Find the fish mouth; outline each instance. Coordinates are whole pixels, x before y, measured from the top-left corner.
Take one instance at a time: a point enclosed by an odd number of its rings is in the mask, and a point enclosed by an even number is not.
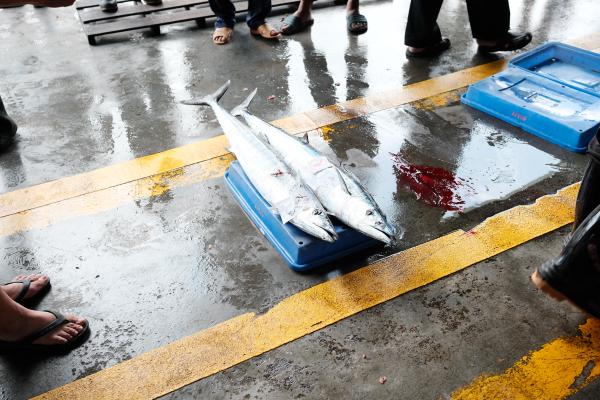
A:
[[[325,227],[314,224],[301,223],[297,223],[297,221],[292,221],[297,227],[306,233],[310,235],[330,243],[334,242],[339,238],[333,227]]]
[[[361,227],[360,232],[370,237],[380,241],[388,245],[394,242],[395,240],[394,230],[387,226],[385,228],[381,229],[375,226],[365,226]]]

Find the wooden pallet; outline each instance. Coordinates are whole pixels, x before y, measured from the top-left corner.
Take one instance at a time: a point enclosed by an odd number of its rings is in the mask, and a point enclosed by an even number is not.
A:
[[[163,4],[156,6],[152,6],[131,0],[118,0],[119,6],[118,11],[111,13],[100,11],[98,0],[77,0],[76,7],[86,35],[90,45],[95,45],[97,36],[139,29],[150,28],[154,34],[160,34],[160,26],[189,21],[195,21],[201,27],[206,26],[206,19],[215,16],[208,4],[208,0],[163,0]],[[247,12],[249,2],[245,0],[234,2],[237,14]],[[298,3],[298,0],[272,0],[272,7],[285,6]]]

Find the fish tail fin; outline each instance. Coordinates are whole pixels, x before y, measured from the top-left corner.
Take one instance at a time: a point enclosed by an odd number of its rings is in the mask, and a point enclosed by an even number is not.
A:
[[[240,116],[243,112],[247,112],[250,104],[257,92],[257,89],[254,89],[244,101],[233,109],[231,110],[231,114],[235,116]]]
[[[204,97],[181,101],[182,104],[191,105],[210,105],[218,102],[228,89],[230,85],[230,80],[229,80],[213,93],[205,96]]]

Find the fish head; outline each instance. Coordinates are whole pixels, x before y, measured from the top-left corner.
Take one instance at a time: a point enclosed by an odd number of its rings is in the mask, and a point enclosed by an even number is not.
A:
[[[368,236],[388,244],[393,242],[395,238],[395,229],[386,219],[377,206],[361,198],[356,197],[352,197],[347,205],[345,218],[353,228]]]
[[[293,224],[305,232],[322,240],[332,243],[338,238],[337,234],[326,212],[322,209],[312,207],[308,207],[297,214],[292,220]]]

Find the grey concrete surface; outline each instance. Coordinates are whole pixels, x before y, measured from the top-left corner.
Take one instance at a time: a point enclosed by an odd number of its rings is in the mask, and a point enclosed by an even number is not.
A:
[[[512,206],[525,203],[579,180],[586,160],[478,112],[454,103],[432,111],[409,105],[336,124],[330,138],[311,132],[311,144],[356,171],[404,237],[395,247],[375,250],[307,275],[290,271],[243,215],[220,179],[170,190],[160,196],[128,203],[112,210],[1,238],[2,263],[0,282],[26,271],[41,271],[52,276],[53,289],[38,307],[77,312],[89,318],[93,329],[91,340],[67,356],[42,358],[0,357],[0,399],[24,398],[56,387],[247,311],[262,312],[289,295],[377,259],[460,228],[468,229],[487,217]],[[406,63],[402,41],[408,1],[366,2],[363,9],[370,22],[369,32],[359,38],[346,35],[343,8],[322,8],[315,11],[316,24],[310,31],[273,44],[253,39],[241,23],[232,44],[214,48],[209,32],[187,24],[171,27],[160,38],[139,33],[108,36],[90,48],[71,9],[60,10],[24,8],[0,10],[0,95],[20,127],[17,144],[0,158],[0,190],[9,191],[208,138],[220,131],[210,111],[178,104],[179,100],[209,92],[225,79],[232,79],[232,87],[222,103],[231,108],[246,95],[242,88],[260,88],[253,111],[267,120],[414,82],[490,61],[477,55],[469,33],[464,1],[446,1],[439,22],[453,41],[453,49],[437,60]],[[581,316],[540,296],[528,283],[527,274],[549,254],[558,254],[565,229],[361,314],[173,394],[174,398],[296,398],[440,398],[484,372],[502,371],[527,352],[560,335],[575,332]],[[594,33],[600,10],[592,0],[550,1],[513,2],[513,29],[532,29],[536,44]],[[426,205],[398,178],[398,157],[406,164],[436,166],[453,172],[460,183],[455,191],[466,203],[459,214]],[[376,380],[386,374],[389,383],[382,386]],[[586,389],[597,395],[597,386]]]
[[[563,229],[557,234],[549,235],[487,260],[466,270],[357,315],[194,384],[163,399],[323,399],[328,398],[351,399],[447,399],[453,391],[469,383],[483,373],[499,373],[510,367],[523,356],[561,335],[576,335],[576,328],[583,320],[580,314],[567,305],[556,303],[541,295],[530,285],[528,277],[539,263],[546,259],[540,248],[559,248],[569,230]],[[388,378],[384,386],[378,382],[381,376]],[[598,393],[596,388],[587,398],[596,398]]]

